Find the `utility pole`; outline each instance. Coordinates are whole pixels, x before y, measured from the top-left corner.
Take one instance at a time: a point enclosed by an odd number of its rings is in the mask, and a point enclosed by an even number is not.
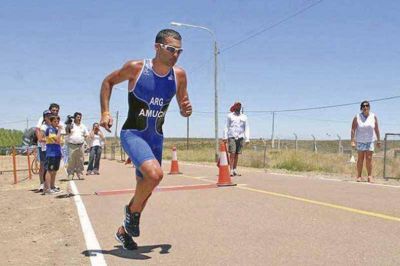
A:
[[[187,150],[189,150],[189,117],[187,117]]]
[[[118,137],[118,125],[119,115],[119,111],[117,111],[116,113],[116,117],[115,132],[115,139],[119,138]]]
[[[215,112],[214,116],[215,124],[215,145],[216,145],[215,149],[216,149],[215,155],[215,159],[216,163],[218,161],[219,147],[219,143],[218,124],[218,91],[217,87],[218,75],[217,76],[218,70],[218,63],[217,59],[219,51],[218,50],[216,38],[214,36],[214,92],[215,96],[214,98]]]
[[[215,159],[216,163],[218,161],[219,147],[218,120],[218,66],[218,57],[219,51],[218,49],[216,36],[214,32],[210,29],[206,27],[202,26],[184,23],[176,22],[171,22],[170,25],[181,27],[179,26],[195,28],[204,30],[208,32],[212,35],[214,47],[213,46],[214,62],[214,111],[215,133]]]
[[[26,121],[26,129],[30,128],[29,127],[29,120],[27,116]]]
[[[275,143],[274,145],[275,139],[275,131],[274,133],[275,125],[275,112],[272,112],[272,129],[271,144],[273,150],[275,147]]]

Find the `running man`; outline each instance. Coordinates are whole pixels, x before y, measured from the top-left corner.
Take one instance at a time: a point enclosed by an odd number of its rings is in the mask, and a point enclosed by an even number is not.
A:
[[[113,86],[124,81],[128,80],[128,95],[129,109],[127,119],[123,126],[120,134],[122,146],[131,159],[136,168],[136,190],[134,196],[125,208],[125,218],[122,226],[118,230],[115,236],[125,249],[135,250],[138,246],[132,238],[140,236],[139,223],[141,214],[154,188],[159,184],[163,177],[161,165],[163,142],[163,134],[162,127],[167,109],[175,93],[182,117],[189,117],[192,112],[192,107],[188,97],[186,73],[183,69],[175,65],[182,50],[181,37],[179,33],[170,29],[160,30],[156,37],[154,47],[156,52],[154,59],[137,60],[129,61],[120,69],[113,72],[106,77],[102,84],[100,97],[101,105],[101,118],[100,125],[110,132],[113,121],[109,111],[109,103]]]

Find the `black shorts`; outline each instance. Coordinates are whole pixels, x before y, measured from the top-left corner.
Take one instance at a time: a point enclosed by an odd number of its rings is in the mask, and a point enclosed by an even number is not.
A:
[[[58,171],[60,166],[61,157],[46,157],[46,170],[49,171]]]

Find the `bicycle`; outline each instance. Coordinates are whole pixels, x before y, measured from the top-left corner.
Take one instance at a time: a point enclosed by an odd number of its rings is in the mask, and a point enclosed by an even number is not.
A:
[[[31,163],[31,170],[32,174],[39,174],[40,168],[40,162],[37,157],[38,157],[37,153],[37,149],[34,149],[33,153],[32,151],[33,159]]]

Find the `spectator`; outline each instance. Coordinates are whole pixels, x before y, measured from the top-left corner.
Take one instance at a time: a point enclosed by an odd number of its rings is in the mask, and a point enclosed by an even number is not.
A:
[[[242,107],[240,102],[235,102],[233,106],[231,106],[230,110],[231,114],[228,114],[227,121],[225,126],[223,139],[225,143],[228,142],[228,149],[230,157],[229,162],[230,164],[231,176],[240,176],[237,170],[237,166],[239,154],[241,154],[244,140],[247,144],[250,140],[249,133],[249,126],[247,116],[241,112]]]
[[[72,121],[66,125],[66,129],[67,137],[66,141],[68,146],[68,164],[67,171],[69,179],[73,179],[75,173],[80,180],[83,174],[84,168],[84,155],[83,146],[85,139],[88,135],[88,131],[85,125],[81,124],[82,114],[79,112],[75,112],[73,117],[73,121]]]
[[[43,192],[44,188],[44,184],[46,173],[46,131],[49,126],[50,126],[50,122],[49,118],[52,114],[50,110],[45,110],[43,113],[43,118],[44,120],[42,124],[39,129],[38,140],[38,151],[39,159],[40,163],[39,174],[40,183],[39,192]]]
[[[56,103],[51,103],[48,110],[53,114],[53,115],[58,116],[60,108],[60,106]],[[39,130],[41,125],[42,125],[44,121],[44,117],[42,116],[38,119],[37,126],[36,125],[37,130]],[[59,125],[60,125],[62,126],[63,125],[59,123]]]
[[[372,174],[372,156],[374,149],[374,131],[377,139],[377,145],[379,149],[381,145],[380,139],[380,135],[377,118],[374,113],[370,112],[370,105],[368,101],[363,101],[360,106],[361,112],[357,114],[354,118],[352,123],[351,136],[351,143],[352,147],[356,147],[358,152],[357,167],[357,176],[356,181],[359,182],[364,181],[362,175],[363,163],[365,158],[366,162],[366,167],[368,176],[367,181],[370,182],[374,182]]]
[[[46,171],[47,169],[45,180],[45,184],[43,194],[52,194],[59,193],[60,189],[55,186],[55,178],[60,165],[61,157],[61,131],[59,126],[60,118],[52,114],[49,118],[50,123],[47,128],[45,132],[46,140]]]
[[[102,150],[105,140],[105,138],[99,127],[99,123],[95,122],[97,123],[94,123],[91,131],[89,134],[89,142],[90,150],[89,161],[86,175],[89,175],[94,174],[99,175],[99,168]]]
[[[44,111],[42,116],[40,117],[36,126],[36,136],[39,142],[37,152],[40,163],[39,172],[39,177],[40,185],[38,190],[43,193],[45,174],[45,155],[46,145],[44,136],[45,130],[44,132],[41,128],[45,123],[45,115],[50,113],[54,115],[58,115],[60,109],[59,105],[55,103],[51,103],[48,109]],[[40,142],[41,138],[42,142]]]

